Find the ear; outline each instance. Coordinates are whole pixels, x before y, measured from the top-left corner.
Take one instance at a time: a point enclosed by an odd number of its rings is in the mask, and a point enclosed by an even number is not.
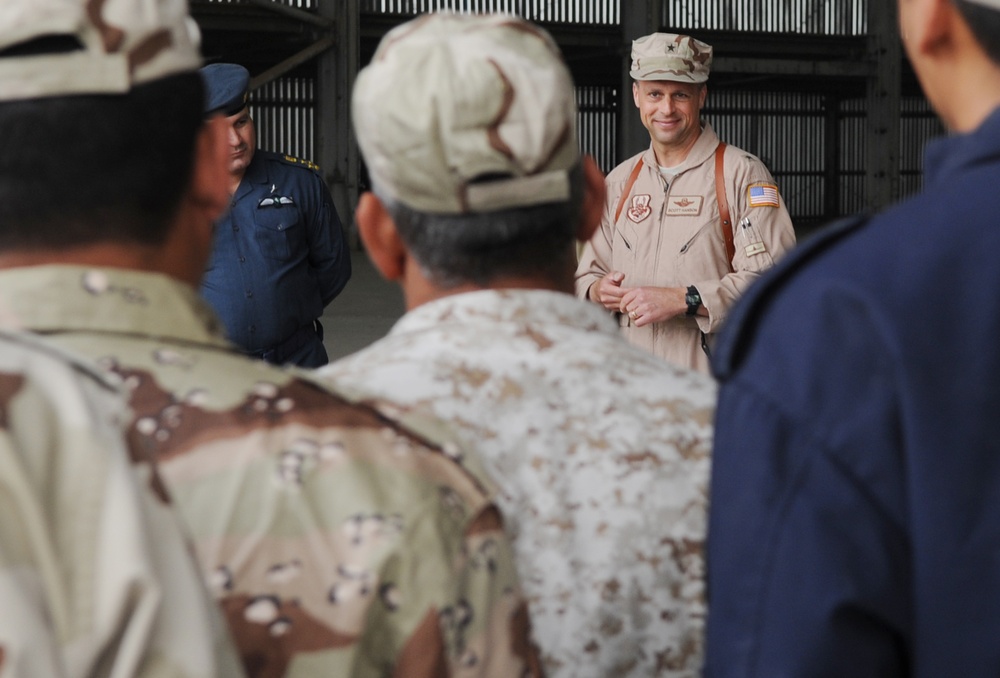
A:
[[[396,230],[395,222],[379,199],[372,192],[365,192],[360,198],[355,213],[355,221],[358,226],[360,237],[372,262],[384,278],[391,281],[398,281],[404,276],[407,252]]]
[[[951,39],[956,10],[950,0],[909,0],[899,3],[899,16],[901,35],[908,51],[912,54],[931,54],[936,52]]]
[[[633,81],[632,86],[632,90],[634,103],[637,108],[641,107],[640,106],[640,97],[639,86],[637,82]]]
[[[193,203],[207,212],[206,216],[213,222],[227,209],[230,198],[229,188],[231,179],[227,166],[227,159],[229,151],[227,141],[227,120],[219,114],[206,121],[199,133],[196,144],[193,175],[190,193]]]
[[[698,105],[699,112],[703,109],[707,98],[707,85],[702,84],[699,94],[699,107]]]
[[[601,222],[605,210],[606,192],[606,187],[603,174],[592,157],[588,155],[583,157],[582,162],[584,185],[584,195],[579,224],[577,228],[576,238],[582,242],[586,242],[593,236]]]

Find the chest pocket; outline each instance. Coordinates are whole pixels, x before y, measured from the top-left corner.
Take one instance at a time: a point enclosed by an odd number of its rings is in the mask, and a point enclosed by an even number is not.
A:
[[[627,218],[623,218],[616,225],[613,233],[612,252],[612,268],[628,274],[633,273],[636,267],[637,247],[639,243],[638,234],[633,224],[629,222]]]
[[[297,255],[302,243],[303,233],[303,228],[299,211],[294,204],[275,204],[258,207],[255,211],[256,228],[255,233],[257,241],[263,255],[267,258],[283,261],[291,260]]]

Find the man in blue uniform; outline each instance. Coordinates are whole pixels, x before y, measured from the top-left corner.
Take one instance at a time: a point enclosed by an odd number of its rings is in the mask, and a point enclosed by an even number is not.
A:
[[[1000,223],[995,199],[1000,180],[1000,0],[898,0],[902,40],[926,95],[952,134],[927,148],[923,193],[881,214],[831,228],[803,245],[751,290],[731,316],[715,351],[714,374],[722,381],[711,493],[708,562],[709,607],[707,677],[962,677],[1000,675],[1000,352]]]
[[[247,106],[249,72],[237,64],[218,63],[204,67],[201,73],[206,86],[206,115],[221,114],[227,118],[232,199],[229,212],[216,224],[213,253],[201,285],[201,293],[223,321],[228,337],[248,354],[273,363],[316,367],[328,363],[319,316],[343,288],[351,275],[351,265],[340,222],[327,187],[314,164],[293,157],[256,149],[255,127]]]

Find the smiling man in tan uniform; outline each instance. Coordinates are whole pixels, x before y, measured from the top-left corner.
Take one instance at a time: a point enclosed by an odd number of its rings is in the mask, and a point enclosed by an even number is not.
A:
[[[718,331],[734,301],[759,275],[796,242],[792,223],[773,178],[759,158],[722,143],[710,125],[700,120],[712,57],[712,47],[688,36],[657,33],[633,41],[632,59],[633,97],[651,139],[650,148],[619,165],[606,177],[608,195],[601,227],[582,251],[576,278],[576,294],[600,304],[617,315],[625,337],[632,343],[674,363],[708,372],[708,335]]]

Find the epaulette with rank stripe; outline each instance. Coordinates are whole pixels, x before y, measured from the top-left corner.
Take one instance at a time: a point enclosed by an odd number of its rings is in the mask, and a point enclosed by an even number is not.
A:
[[[316,164],[310,161],[302,159],[287,154],[282,156],[284,161],[290,164],[304,166],[314,171],[320,171],[320,167]]]

